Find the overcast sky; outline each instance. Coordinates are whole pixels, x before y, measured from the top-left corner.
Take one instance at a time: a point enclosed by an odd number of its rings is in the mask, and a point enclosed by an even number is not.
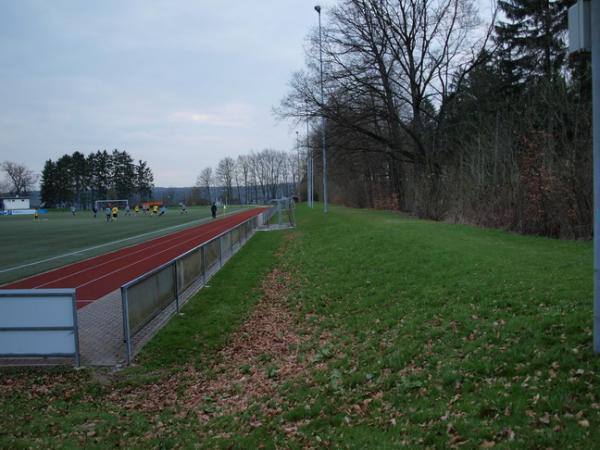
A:
[[[306,34],[318,23],[313,0],[104,0],[100,1],[60,0],[0,0],[0,161],[9,160],[22,163],[39,173],[45,160],[78,150],[86,154],[99,149],[127,150],[134,158],[147,160],[154,173],[156,186],[191,186],[203,167],[216,165],[219,159],[265,148],[288,150],[295,146],[295,130],[286,122],[278,123],[271,112],[287,91],[291,74],[303,67]]]
[[[111,0],[96,1],[0,1],[0,159],[20,162],[39,172],[45,160],[78,150],[87,154],[98,149],[127,150],[134,158],[147,160],[154,172],[156,186],[191,186],[202,167],[215,164],[219,159],[269,147],[287,150],[295,143],[295,132],[288,123],[277,123],[271,112],[286,92],[291,73],[303,67],[305,36],[317,19],[312,2],[304,0],[134,1]]]

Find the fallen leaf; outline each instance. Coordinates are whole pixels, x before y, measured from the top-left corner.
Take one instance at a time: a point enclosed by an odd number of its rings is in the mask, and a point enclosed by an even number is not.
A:
[[[578,424],[583,427],[586,428],[588,428],[590,425],[589,421],[587,419],[583,419],[579,421],[578,420]]]
[[[545,425],[549,425],[550,423],[551,419],[548,413],[546,412],[543,416],[538,419],[540,423],[544,424]]]

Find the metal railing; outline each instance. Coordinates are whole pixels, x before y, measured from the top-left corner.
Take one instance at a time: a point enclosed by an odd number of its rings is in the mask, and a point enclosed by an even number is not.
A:
[[[295,201],[290,197],[271,200],[271,207],[264,214],[264,225],[280,227],[295,227],[296,223],[295,216]],[[273,218],[277,213],[277,218],[273,220]]]
[[[149,272],[121,286],[121,295],[123,319],[123,331],[125,346],[126,361],[129,366],[134,355],[133,337],[167,308],[175,303],[175,311],[179,313],[181,294],[195,283],[201,282],[198,288],[202,287],[213,274],[220,269],[223,265],[254,233],[259,226],[268,221],[264,218],[274,215],[273,207],[231,228]]]

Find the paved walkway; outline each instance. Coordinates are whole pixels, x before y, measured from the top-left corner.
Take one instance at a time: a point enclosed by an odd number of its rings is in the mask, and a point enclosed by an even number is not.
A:
[[[82,366],[117,366],[126,364],[126,354],[124,337],[121,295],[120,290],[115,291],[78,310],[78,318],[80,357]],[[142,348],[176,313],[176,304],[173,302],[160,313],[133,337],[133,356],[137,355]],[[187,288],[180,296],[180,307],[186,304],[206,283],[221,267],[217,263],[208,271],[205,281],[201,278]],[[232,257],[242,246],[238,246],[232,253],[223,255],[223,263]]]

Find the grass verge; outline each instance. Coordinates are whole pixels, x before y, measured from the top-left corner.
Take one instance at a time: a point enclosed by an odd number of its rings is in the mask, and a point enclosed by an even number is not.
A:
[[[85,446],[175,447],[270,448],[341,447],[364,448],[595,448],[600,436],[599,360],[591,351],[592,250],[590,243],[549,240],[463,226],[419,221],[393,213],[333,208],[326,217],[319,211],[300,208],[297,231],[258,234],[184,311],[147,346],[136,368],[121,373],[19,370],[1,372],[0,407],[7,412],[0,420],[0,446],[56,447]],[[286,308],[293,320],[282,321],[294,337],[294,351],[250,351],[244,364],[235,349],[245,348],[244,340],[259,339],[248,324],[260,324],[275,343],[286,336],[250,313],[263,296],[260,283],[274,266],[285,275],[285,288],[271,289],[279,309]],[[259,371],[260,377],[251,378],[270,385],[252,397],[244,396],[244,409],[227,407],[248,390],[243,383]],[[297,360],[287,375],[283,369],[291,356]],[[200,393],[200,397],[189,407],[189,399]]]
[[[210,287],[202,289],[182,310],[183,314],[175,318],[144,348],[136,367],[121,371],[105,369],[87,369],[75,371],[70,368],[0,368],[0,448],[108,448],[113,447],[142,448],[183,446],[192,447],[198,440],[197,427],[192,419],[177,417],[178,405],[172,398],[183,394],[189,368],[201,365],[207,367],[232,330],[236,329],[249,313],[260,294],[259,288],[262,278],[275,264],[274,254],[283,236],[277,233],[257,233],[210,281]],[[165,390],[165,383],[169,384],[174,390]]]

